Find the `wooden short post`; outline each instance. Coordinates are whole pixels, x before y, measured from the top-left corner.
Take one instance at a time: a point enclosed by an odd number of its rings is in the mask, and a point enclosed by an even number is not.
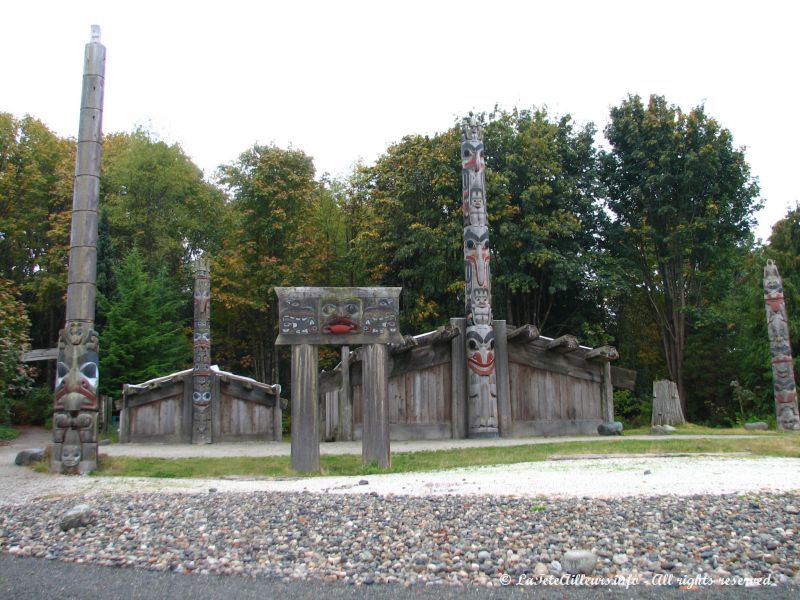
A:
[[[466,439],[467,426],[466,405],[466,381],[467,377],[466,370],[466,357],[465,338],[466,318],[450,318],[451,326],[460,334],[451,339],[451,407],[452,439]]]
[[[292,385],[291,407],[291,468],[298,472],[318,472],[320,467],[318,402],[318,347],[307,344],[292,345],[291,379]]]
[[[493,324],[495,344],[495,367],[499,433],[503,437],[511,437],[512,421],[510,391],[510,384],[507,335],[507,325],[505,320],[495,320]]]
[[[339,395],[339,417],[337,441],[353,441],[352,413],[352,399],[350,379],[350,346],[343,346],[341,349],[341,377],[342,383]]]
[[[603,411],[602,418],[605,423],[610,423],[614,422],[614,403],[613,388],[611,374],[611,366],[610,362],[604,362],[602,365],[602,388],[601,392],[602,396],[602,409]]]
[[[387,346],[383,344],[368,344],[366,348],[363,364],[363,419],[362,460],[364,464],[377,463],[379,467],[385,469],[391,467],[389,415],[388,407],[389,355]]]

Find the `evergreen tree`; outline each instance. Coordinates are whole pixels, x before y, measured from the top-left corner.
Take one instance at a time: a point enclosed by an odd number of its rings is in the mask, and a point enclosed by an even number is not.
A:
[[[188,334],[179,319],[182,305],[187,301],[174,288],[162,271],[151,277],[145,270],[143,258],[135,247],[121,261],[114,272],[117,283],[117,292],[114,298],[109,299],[99,293],[98,297],[107,319],[101,342],[100,364],[100,381],[101,393],[119,398],[123,384],[140,382],[168,374],[189,365],[191,345]]]
[[[97,252],[97,277],[96,282],[98,294],[109,300],[114,300],[116,293],[116,280],[114,275],[115,255],[113,241],[111,236],[107,210],[103,209],[100,213],[100,217],[98,225]],[[102,333],[106,323],[106,317],[103,305],[98,303],[96,318],[96,327],[98,332]]]

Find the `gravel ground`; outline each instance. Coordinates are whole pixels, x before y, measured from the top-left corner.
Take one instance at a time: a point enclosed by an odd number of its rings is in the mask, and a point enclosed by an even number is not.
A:
[[[48,476],[8,465],[17,449],[0,447],[0,506],[0,554],[86,564],[143,569],[178,574],[233,575],[317,584],[367,586],[384,583],[415,589],[432,586],[525,587],[572,589],[626,588],[647,589],[696,585],[700,590],[769,582],[791,591],[800,580],[800,555],[797,544],[800,527],[800,465],[799,459],[774,459],[691,457],[553,461],[425,474],[375,475],[364,478],[318,478],[281,481],[249,480],[188,481]],[[571,549],[591,550],[598,559],[587,579],[571,578],[565,573],[565,554]],[[64,532],[58,527],[63,513],[80,502],[89,505],[95,523]],[[28,437],[15,446],[27,447]]]
[[[207,492],[192,494],[136,493],[98,494],[81,500],[91,507],[95,524],[63,532],[59,526],[61,516],[78,502],[75,497],[44,499],[31,504],[6,507],[0,517],[0,549],[7,554],[102,565],[187,573],[260,576],[366,585],[376,584],[494,586],[524,582],[538,575],[562,583],[581,582],[564,578],[564,554],[572,549],[593,551],[599,560],[584,583],[602,585],[663,585],[733,583],[742,578],[785,584],[797,581],[800,564],[796,533],[800,524],[800,494],[764,494],[562,499],[537,499],[502,496],[404,496],[371,494],[341,495],[278,492],[224,493]]]

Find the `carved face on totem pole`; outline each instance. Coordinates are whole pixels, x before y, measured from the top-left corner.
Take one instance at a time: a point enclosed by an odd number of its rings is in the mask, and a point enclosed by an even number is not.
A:
[[[494,333],[492,328],[488,325],[477,325],[468,329],[466,333],[468,368],[474,373],[481,376],[488,376],[494,374],[495,370],[494,339]]]
[[[763,283],[765,292],[765,296],[772,296],[783,293],[782,281],[778,272],[777,267],[772,260],[768,260],[764,270],[764,279]]]
[[[61,333],[55,387],[55,410],[70,412],[85,410],[95,410],[97,406],[97,388],[99,377],[98,362],[98,338],[97,333],[89,329],[87,325],[77,322],[70,322]]]
[[[778,416],[777,420],[780,427],[785,430],[795,431],[800,430],[800,418],[798,415],[796,406],[793,404],[784,403],[786,404],[780,404],[778,412]]]
[[[489,325],[477,325],[468,328],[466,332],[467,350],[467,361],[469,372],[469,414],[470,428],[473,433],[496,431],[497,423],[496,385],[494,345],[494,331]]]
[[[80,437],[78,431],[74,429],[70,429],[66,431],[61,451],[61,461],[63,470],[65,474],[79,474],[79,467],[82,456],[82,446]]]
[[[465,137],[462,141],[461,149],[462,167],[464,171],[480,172],[485,170],[485,166],[484,145],[482,140],[474,139],[470,139]]]
[[[323,334],[341,335],[355,333],[361,331],[363,310],[362,299],[355,297],[340,298],[331,297],[320,299],[320,316],[321,330]]]
[[[464,229],[464,251],[466,284],[468,290],[478,287],[489,289],[490,285],[490,271],[489,264],[490,260],[489,233],[487,227],[475,227],[471,226]]]

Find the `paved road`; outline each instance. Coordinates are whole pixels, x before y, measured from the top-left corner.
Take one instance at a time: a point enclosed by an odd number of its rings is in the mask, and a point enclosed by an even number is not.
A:
[[[626,589],[562,587],[550,588],[509,586],[505,588],[448,588],[444,587],[410,588],[395,585],[358,587],[312,581],[290,581],[248,577],[187,575],[57,562],[44,559],[12,557],[0,554],[0,598],[7,600],[161,600],[172,599],[213,600],[264,600],[274,598],[290,598],[294,600],[331,600],[368,598],[372,600],[439,599],[457,600],[542,598],[551,599],[620,599],[625,598],[664,599],[681,598],[725,600],[743,600],[755,598],[796,600],[800,595],[799,587],[781,587],[760,589],[739,587],[711,587],[688,591],[663,587],[633,587]]]

